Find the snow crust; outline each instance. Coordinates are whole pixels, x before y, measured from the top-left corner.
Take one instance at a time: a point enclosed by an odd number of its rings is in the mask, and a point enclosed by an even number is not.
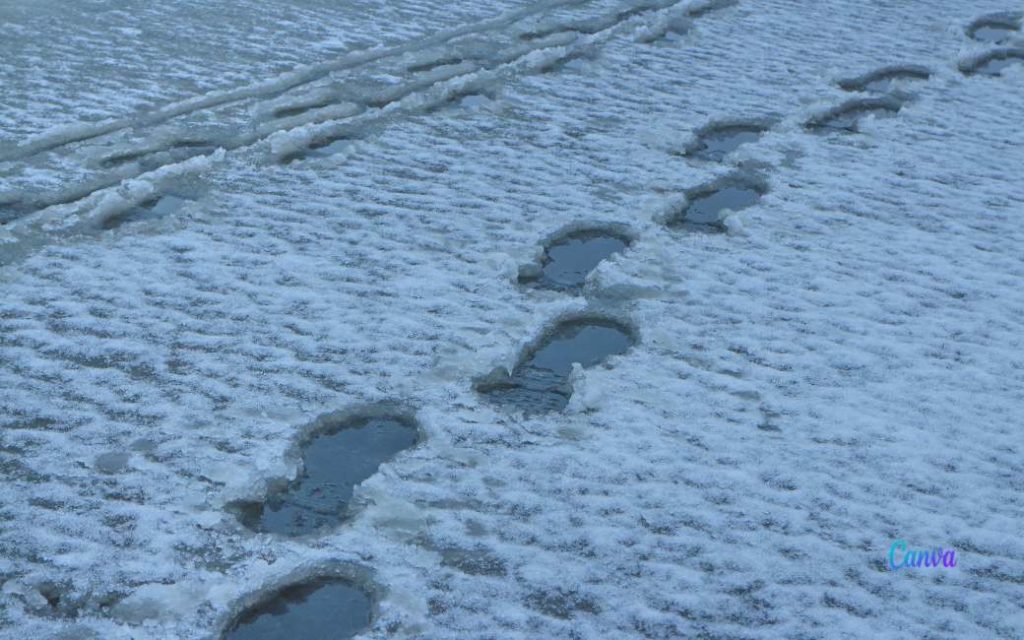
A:
[[[1024,636],[1024,344],[1024,129],[1024,64],[992,77],[961,74],[959,64],[989,50],[962,30],[979,16],[1013,9],[997,2],[745,1],[694,17],[691,2],[466,3],[137,3],[106,1],[87,4],[3,5],[0,28],[18,38],[0,63],[4,100],[0,191],[25,197],[96,185],[82,200],[44,205],[0,229],[0,399],[0,638],[208,639],[265,591],[312,575],[339,572],[373,588],[377,617],[367,638],[1018,638]],[[357,515],[330,534],[293,540],[249,532],[224,507],[295,475],[294,443],[325,413],[389,402],[415,413],[425,438],[356,489]],[[512,367],[521,351],[561,317],[590,311],[629,319],[640,341],[605,367],[573,371],[574,395],[566,412],[528,418],[503,412],[473,393],[472,380],[497,366]],[[597,267],[581,296],[516,287],[518,268],[561,228],[601,225],[628,229],[633,244]],[[863,119],[857,133],[809,133],[804,123],[850,98],[836,81],[895,65],[920,65],[933,71],[895,117]],[[669,229],[663,222],[689,192],[738,170],[764,176],[770,188],[757,205],[727,218],[728,234]],[[352,50],[405,46],[395,54],[328,72],[280,96],[267,93],[149,125],[143,116],[153,106],[237,89]],[[212,152],[109,169],[95,163],[114,151],[174,138],[203,122],[225,133]],[[98,222],[186,177],[203,184],[202,196],[164,219],[97,232]],[[709,122],[774,121],[768,133],[717,163],[679,155]],[[885,555],[895,539],[958,550],[957,570],[889,572]],[[361,106],[274,125],[268,113],[326,95]],[[75,143],[68,123],[104,119],[134,125]],[[350,135],[345,152],[283,159],[319,139]],[[524,13],[440,42],[429,35],[521,9]],[[25,156],[19,143],[52,130],[67,143]],[[413,73],[407,67],[472,55],[474,60]]]

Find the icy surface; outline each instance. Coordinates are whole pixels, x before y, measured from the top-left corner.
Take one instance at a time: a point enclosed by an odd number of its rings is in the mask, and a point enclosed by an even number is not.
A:
[[[353,637],[368,627],[371,616],[371,603],[367,595],[357,588],[343,582],[329,582],[316,581],[293,586],[275,594],[271,600],[246,612],[234,623],[225,635],[225,640],[282,640],[290,638],[301,638],[305,640],[341,640]]]
[[[1019,638],[1024,636],[1024,438],[1024,186],[1018,168],[1024,165],[1024,65],[1015,61],[995,76],[962,73],[993,46],[967,37],[964,28],[985,15],[1020,9],[997,1],[746,0],[695,16],[690,2],[462,3],[197,2],[6,2],[0,5],[0,123],[0,353],[0,638],[214,638],[263,594],[339,565],[364,567],[378,595],[367,638]],[[287,455],[320,415],[376,402],[398,402],[415,413],[426,438],[355,488],[351,520],[310,540],[249,532],[228,509],[296,476],[297,462]],[[562,318],[592,308],[631,319],[640,340],[610,366],[575,371],[566,410],[525,418],[493,407],[472,388],[481,372],[514,366],[520,353]],[[538,240],[570,224],[630,226],[631,249],[593,271],[583,297],[518,288],[518,266],[536,257]],[[895,65],[921,65],[935,72],[891,118],[861,117],[854,132],[811,135],[804,123],[851,98],[835,82]],[[764,175],[770,187],[759,202],[728,218],[728,234],[694,234],[665,224],[691,191],[740,170]],[[707,123],[776,116],[776,125],[720,162],[692,162],[677,153]],[[893,540],[958,549],[956,570],[890,572],[885,555]],[[161,216],[103,230],[103,222],[182,183],[201,182],[200,196]]]

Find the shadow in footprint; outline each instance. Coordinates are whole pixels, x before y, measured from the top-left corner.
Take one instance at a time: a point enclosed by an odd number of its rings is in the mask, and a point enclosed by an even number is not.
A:
[[[527,352],[510,374],[500,368],[476,382],[475,389],[495,404],[530,415],[559,411],[565,408],[572,393],[570,377],[575,362],[586,368],[596,366],[612,356],[626,353],[637,341],[631,329],[613,319],[585,317],[565,320],[556,325],[535,347]]]
[[[768,122],[751,122],[716,123],[702,128],[697,133],[694,139],[683,151],[683,156],[704,160],[718,162],[743,145],[757,141],[771,126]]]
[[[1024,48],[1004,48],[991,51],[981,56],[965,62],[960,65],[961,72],[967,75],[975,75],[1000,76],[1005,69],[1014,64],[1020,64],[1024,59]]]
[[[626,235],[606,229],[579,229],[557,237],[546,245],[539,265],[533,264],[520,268],[519,283],[540,288],[562,291],[578,291],[582,288],[587,276],[601,262],[610,256],[627,248],[631,241]]]
[[[932,74],[926,67],[914,65],[904,65],[887,67],[869,72],[856,77],[840,80],[837,83],[840,88],[846,91],[856,91],[876,93],[888,93],[901,84],[908,81],[921,81],[928,80]]]
[[[1020,33],[1021,25],[1020,16],[1015,14],[995,14],[978,18],[966,28],[965,32],[968,37],[977,41],[992,44],[1003,44]]]
[[[374,474],[382,463],[389,461],[398,453],[415,445],[419,438],[415,423],[407,416],[376,415],[325,421],[311,437],[300,445],[302,453],[302,470],[296,479],[283,488],[270,494],[265,502],[240,502],[230,505],[244,525],[255,531],[292,536],[304,535],[338,524],[347,516],[354,487]]]
[[[903,106],[903,101],[892,96],[881,96],[872,98],[853,99],[844,103],[808,120],[805,125],[808,130],[820,132],[859,132],[860,121],[870,115],[877,117],[889,117],[899,112]]]
[[[288,586],[274,593],[270,597],[243,611],[230,623],[222,637],[223,640],[280,640],[288,638],[300,638],[304,640],[338,640],[353,637],[368,628],[372,619],[372,601],[368,594],[345,579],[337,578],[319,578],[314,580]]]
[[[698,229],[725,231],[724,219],[729,211],[736,212],[755,206],[768,191],[767,183],[753,177],[740,174],[733,174],[706,185],[687,192],[687,204],[681,211],[671,217],[667,223],[670,227]]]

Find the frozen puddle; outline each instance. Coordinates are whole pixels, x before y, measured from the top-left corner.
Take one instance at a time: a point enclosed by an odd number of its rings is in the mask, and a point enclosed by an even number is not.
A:
[[[767,125],[759,123],[739,123],[731,124],[712,125],[701,130],[692,144],[688,146],[684,153],[685,156],[711,161],[720,161],[743,145],[757,141],[768,129]]]
[[[1018,18],[1008,16],[989,16],[978,19],[966,29],[967,36],[977,41],[993,44],[1002,44],[1020,32],[1020,22]]]
[[[511,374],[499,369],[477,382],[475,389],[494,403],[515,410],[520,410],[527,414],[547,413],[564,409],[572,393],[570,377],[575,362],[586,368],[596,366],[612,356],[625,353],[636,341],[630,330],[619,322],[608,319],[587,318],[562,321],[545,336],[536,347],[529,351],[514,368]]]
[[[546,246],[540,266],[530,265],[521,269],[519,279],[520,283],[553,290],[577,290],[581,289],[588,275],[604,259],[627,248],[630,241],[624,236],[607,230],[587,229],[572,232],[556,239]]]
[[[859,132],[860,121],[867,116],[884,117],[891,116],[899,112],[903,105],[902,101],[890,96],[879,96],[881,97],[850,100],[808,121],[805,125],[809,130]]]
[[[736,177],[728,177],[709,186],[700,188],[688,194],[688,204],[678,215],[669,221],[670,226],[695,226],[721,229],[727,212],[737,212],[757,204],[768,190],[766,185],[751,179]]]
[[[352,637],[369,627],[372,616],[372,603],[368,594],[342,579],[319,579],[314,581],[288,586],[275,593],[268,599],[242,612],[229,626],[222,640],[338,640]]]
[[[891,91],[899,85],[911,81],[925,81],[931,77],[931,71],[927,68],[916,66],[899,66],[879,69],[854,78],[845,79],[838,82],[839,87],[846,91],[859,91],[877,93],[886,93]]]
[[[354,487],[375,473],[381,464],[390,460],[398,453],[415,445],[418,440],[417,428],[410,419],[394,416],[366,416],[328,422],[300,447],[302,451],[302,469],[297,478],[287,486],[269,496],[265,502],[246,502],[233,504],[243,524],[256,531],[293,536],[308,534],[339,523],[347,516]]]
[[[978,74],[992,76],[1000,76],[1005,69],[1014,64],[1020,64],[1024,59],[1024,49],[1014,48],[1010,49],[1001,49],[990,52],[961,66],[962,72],[968,75]]]

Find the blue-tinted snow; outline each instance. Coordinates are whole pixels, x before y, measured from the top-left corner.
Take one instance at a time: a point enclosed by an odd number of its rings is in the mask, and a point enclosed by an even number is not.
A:
[[[229,151],[200,168],[209,187],[176,223],[155,230],[142,223],[90,237],[32,235],[32,250],[0,271],[0,492],[0,638],[207,638],[261,590],[341,562],[364,566],[382,593],[370,637],[777,637],[1008,638],[1024,636],[1021,425],[1024,402],[1023,184],[1022,65],[992,77],[959,74],[958,61],[986,50],[961,30],[979,15],[1008,9],[1001,2],[797,3],[768,0],[714,12],[649,43],[651,30],[683,19],[680,7],[640,18],[611,32],[588,35],[594,53],[544,75],[530,72],[532,58],[488,77],[496,100],[487,110],[394,108],[344,153],[278,166],[272,156],[312,130]],[[488,406],[472,389],[472,377],[513,359],[556,318],[584,310],[584,299],[523,296],[513,282],[538,239],[567,224],[623,224],[637,232],[631,251],[599,268],[590,281],[602,301],[629,316],[643,338],[614,368],[584,370],[566,412],[520,421]],[[381,400],[415,405],[426,441],[358,486],[359,516],[311,543],[250,533],[223,507],[296,475],[286,453],[296,434],[325,412]],[[732,170],[671,155],[707,121],[784,114],[772,132],[731,156],[770,180],[770,192],[719,235],[690,234],[661,224],[682,193]],[[857,134],[807,135],[802,122],[848,98],[832,80],[906,62],[936,70],[895,118],[863,120]],[[5,180],[47,187],[110,173],[92,164],[116,144],[95,141],[3,166]],[[888,573],[884,553],[897,536],[917,546],[956,546],[961,565],[951,573]],[[63,109],[32,117],[28,103],[7,110],[4,122],[25,122],[11,140],[94,112],[86,98],[72,97]],[[204,92],[219,62],[170,65],[160,72],[130,61],[152,78],[154,102],[172,99],[154,85],[177,68]],[[460,570],[438,549],[484,550],[504,574]],[[539,25],[603,15],[630,3],[594,3],[537,18]],[[373,77],[399,82],[424,53],[380,63]],[[150,199],[155,183],[146,177],[101,197]],[[196,116],[243,127],[253,116],[249,106]],[[89,47],[55,50],[49,68],[86,63]],[[309,15],[276,28],[305,43]],[[411,15],[380,30],[416,38]],[[30,40],[46,33],[4,14],[2,19]],[[42,76],[38,95],[65,91],[59,76]],[[472,20],[498,9],[466,2]],[[99,25],[97,48],[119,36]],[[261,73],[229,75],[241,87]]]

